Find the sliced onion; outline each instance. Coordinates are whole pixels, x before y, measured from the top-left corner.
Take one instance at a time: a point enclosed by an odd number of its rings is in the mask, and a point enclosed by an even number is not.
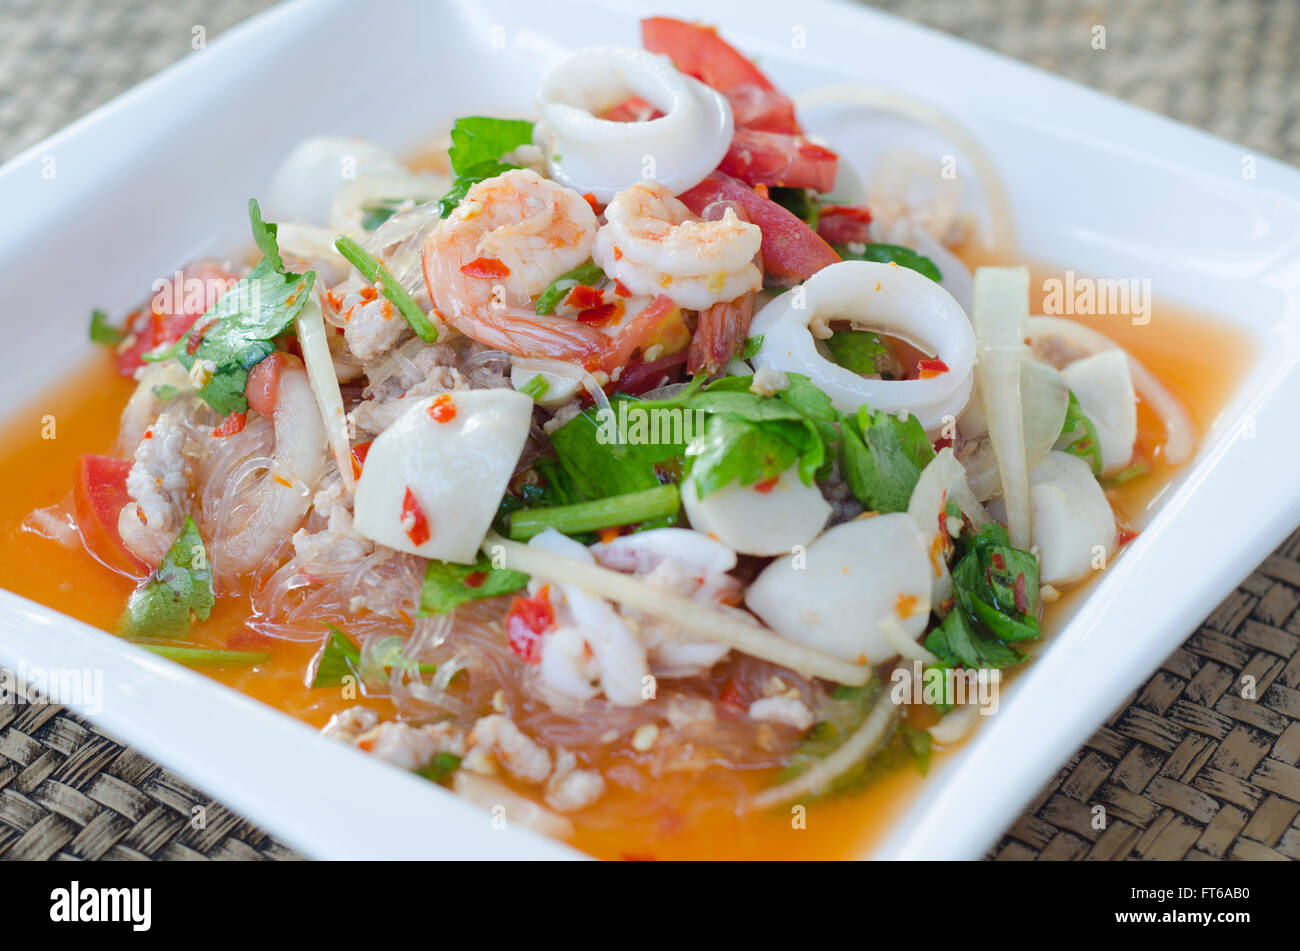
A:
[[[482,547],[483,552],[491,557],[502,554],[508,567],[524,573],[575,586],[594,596],[617,602],[663,619],[685,632],[711,642],[722,643],[742,652],[788,668],[805,676],[818,676],[844,684],[858,686],[865,684],[873,673],[869,666],[848,662],[794,643],[755,622],[742,620],[739,613],[725,613],[644,583],[632,576],[507,540],[489,531]]]
[[[1166,434],[1164,447],[1165,459],[1172,465],[1178,465],[1190,457],[1195,448],[1195,428],[1185,407],[1152,373],[1131,354],[1124,350],[1136,391],[1158,416]],[[1058,317],[1035,316],[1028,319],[1028,335],[1031,339],[1048,336],[1058,336],[1090,354],[1123,348],[1100,332],[1078,322]]]
[[[1027,350],[1024,340],[1028,313],[1029,272],[1027,268],[1003,268],[981,267],[975,273],[974,325],[978,351],[976,370],[1007,512],[1009,533],[1013,546],[1027,551],[1030,546],[1031,531],[1028,469],[1021,384],[1021,369]]]
[[[319,303],[313,297],[296,317],[297,334],[307,373],[334,457],[343,483],[350,493],[355,489],[355,476],[351,462],[351,452],[344,406],[328,342],[327,332]]]
[[[952,744],[964,738],[974,727],[979,719],[981,708],[978,704],[969,703],[956,708],[945,715],[929,730],[932,741],[943,745]]]

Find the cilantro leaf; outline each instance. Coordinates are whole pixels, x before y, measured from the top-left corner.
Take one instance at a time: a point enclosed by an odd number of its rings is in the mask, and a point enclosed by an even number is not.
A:
[[[452,187],[445,196],[439,200],[439,213],[442,218],[448,217],[463,200],[471,187],[479,182],[520,167],[516,165],[495,160],[490,160],[475,164],[454,179]]]
[[[878,335],[867,331],[848,330],[833,333],[831,337],[824,341],[836,364],[857,374],[871,374],[880,373],[887,368],[889,361],[888,349],[880,342]]]
[[[431,559],[427,565],[422,590],[419,614],[423,616],[444,614],[469,601],[489,598],[519,590],[527,584],[530,576],[513,570],[494,568],[488,556],[484,555],[473,565],[463,565]]]
[[[346,676],[357,677],[361,661],[360,649],[336,627],[330,626],[330,635],[315,660],[309,683],[310,688],[338,686],[342,684]]]
[[[1038,638],[1039,580],[1038,563],[1033,554],[1012,547],[1006,529],[997,523],[989,523],[976,534],[965,533],[959,541],[959,558],[952,571],[954,605],[942,623],[927,635],[924,646],[938,657],[937,668],[1000,669],[1017,664],[1025,657],[1011,645],[1017,641]]]
[[[450,135],[452,144],[448,153],[453,173],[459,178],[471,167],[483,162],[497,159],[523,145],[531,144],[533,136],[533,122],[526,120],[513,120],[479,116],[458,118],[453,125]]]
[[[881,512],[905,511],[921,472],[934,456],[934,451],[918,419],[910,414],[905,421],[882,411],[873,413],[864,405],[855,416],[841,417],[841,468],[849,488],[857,499],[870,510]]]
[[[89,330],[89,336],[92,342],[110,346],[117,346],[125,337],[125,332],[109,324],[107,315],[103,310],[96,309],[92,312]]]
[[[1099,478],[1102,471],[1102,456],[1098,434],[1094,424],[1084,412],[1073,391],[1069,391],[1067,410],[1061,433],[1056,446],[1089,462],[1094,475]]]
[[[647,410],[663,406],[617,395],[609,401],[613,418],[607,418],[591,407],[551,434],[551,443],[572,492],[568,502],[597,499],[644,490],[675,480],[687,447],[683,441],[688,420],[684,410],[679,425],[662,425],[672,420],[652,416]]]
[[[792,428],[780,426],[780,422],[761,424],[727,413],[718,413],[709,418],[705,434],[690,444],[688,454],[693,457],[692,475],[698,495],[701,499],[734,480],[745,486],[775,478],[793,465],[800,454],[801,445],[791,441]]]
[[[132,594],[119,624],[122,634],[130,638],[152,638],[183,635],[189,629],[191,614],[203,620],[207,619],[215,602],[211,568],[197,526],[192,518],[187,516],[182,530],[150,577]]]
[[[179,341],[144,355],[146,360],[158,361],[176,357],[188,371],[201,359],[211,371],[197,394],[222,415],[249,410],[244,391],[250,370],[275,351],[274,338],[291,330],[295,318],[307,302],[315,280],[314,270],[301,275],[284,271],[276,238],[277,225],[263,222],[256,200],[249,200],[249,213],[255,241],[264,254],[261,261],[201,317]]]
[[[440,200],[439,213],[445,219],[462,201],[470,187],[479,182],[521,166],[501,161],[501,157],[521,146],[532,142],[533,123],[526,120],[509,120],[486,117],[466,117],[455,120],[451,134],[452,145],[448,153],[454,180],[451,190]]]
[[[887,244],[868,244],[860,246],[861,250],[854,250],[855,245],[839,244],[833,246],[844,260],[859,260],[883,263],[894,263],[915,271],[936,282],[940,282],[942,278],[941,272],[931,259],[903,246]]]

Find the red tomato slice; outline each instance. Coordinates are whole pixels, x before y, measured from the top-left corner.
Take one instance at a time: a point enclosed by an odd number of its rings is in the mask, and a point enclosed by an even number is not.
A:
[[[801,136],[749,129],[737,129],[729,149],[717,168],[752,185],[760,184],[799,188],[809,188],[819,192],[828,192],[834,187],[839,159],[836,153]]]
[[[627,365],[639,351],[641,356],[657,344],[662,348],[661,355],[675,353],[685,349],[689,344],[691,335],[683,320],[680,308],[667,296],[659,295],[644,309],[631,318],[619,330],[602,364],[602,369],[611,374],[618,367]]]
[[[717,201],[733,201],[743,207],[752,222],[758,225],[762,232],[762,251],[765,271],[787,280],[802,281],[823,268],[840,260],[838,254],[800,219],[781,206],[734,179],[716,173],[678,197],[696,214],[703,216],[706,207]]]
[[[865,206],[823,205],[818,220],[817,233],[830,244],[842,244],[854,242],[863,243],[871,243],[869,226],[872,219],[869,209]]]
[[[127,332],[136,336],[132,346],[118,353],[118,370],[121,375],[132,376],[144,363],[142,355],[158,346],[175,342],[185,335],[198,317],[207,311],[233,286],[236,276],[212,264],[203,263],[181,272],[179,285],[175,277],[168,281],[166,291],[155,294],[149,310],[132,314],[127,323]]]
[[[139,577],[148,573],[150,566],[134,555],[122,541],[118,528],[118,520],[121,510],[130,500],[126,487],[126,480],[132,465],[131,461],[106,456],[86,454],[79,458],[74,481],[74,509],[78,528],[85,546],[91,555],[110,568],[134,577]]]
[[[642,40],[645,50],[668,55],[679,70],[697,79],[726,96],[731,103],[736,129],[755,129],[788,133],[800,133],[791,100],[776,89],[751,61],[721,38],[714,28],[665,17],[642,19]]]

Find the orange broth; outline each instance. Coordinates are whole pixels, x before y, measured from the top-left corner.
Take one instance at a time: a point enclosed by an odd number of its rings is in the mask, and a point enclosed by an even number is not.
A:
[[[75,461],[80,454],[107,452],[116,437],[120,413],[134,385],[116,375],[107,352],[17,411],[0,430],[0,585],[105,630],[113,630],[134,583],[104,567],[82,549],[70,550],[21,527],[33,509],[58,503],[71,491]],[[587,821],[578,813],[575,847],[606,858],[840,858],[863,855],[884,836],[918,791],[924,778],[910,767],[880,778],[861,793],[810,802],[801,821],[786,812],[736,816],[733,784],[715,768],[690,779],[681,795],[653,787],[648,797],[675,798],[656,804],[614,784]],[[1124,317],[1096,317],[1087,321],[1129,349],[1185,403],[1201,435],[1208,429],[1248,365],[1252,348],[1243,334],[1195,313],[1154,302],[1150,324],[1136,328]],[[221,598],[208,621],[194,625],[190,640],[197,646],[267,650],[268,662],[246,669],[204,671],[208,676],[317,727],[356,701],[342,698],[340,691],[307,689],[303,677],[318,645],[273,639],[249,630],[247,598]],[[1138,450],[1152,471],[1109,492],[1122,524],[1139,527],[1152,500],[1177,472],[1159,457],[1160,426],[1146,407],[1139,407]],[[1041,312],[1039,294],[1050,269],[1037,267],[1031,287],[1031,310]],[[771,769],[747,773],[741,780],[752,789],[772,783]],[[933,721],[930,710],[917,707],[906,714],[920,726]],[[1059,604],[1047,609],[1043,627],[1049,637]],[[42,438],[47,416],[55,417],[55,439]],[[636,755],[625,749],[611,757],[634,761]],[[392,710],[367,698],[367,704],[387,714]],[[935,765],[953,751],[935,750]]]

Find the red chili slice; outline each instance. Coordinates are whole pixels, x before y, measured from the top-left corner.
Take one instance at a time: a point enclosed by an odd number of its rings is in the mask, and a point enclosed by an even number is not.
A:
[[[232,412],[219,426],[212,431],[212,437],[221,438],[235,435],[245,429],[247,414],[243,412]]]
[[[513,652],[530,664],[539,662],[542,636],[554,623],[554,611],[549,599],[549,586],[543,586],[534,597],[515,597],[512,601],[506,623],[508,645]]]
[[[929,379],[948,372],[950,368],[941,360],[933,359],[931,360],[922,360],[918,362],[918,375],[920,379]]]
[[[430,534],[427,519],[423,510],[411,489],[407,486],[403,503],[401,520],[407,535],[413,545],[419,547],[429,540]]]
[[[506,277],[511,273],[509,267],[499,260],[484,257],[480,257],[460,267],[460,272],[470,277],[489,279]]]
[[[576,285],[566,297],[565,304],[579,310],[584,310],[601,306],[603,302],[603,292],[596,288],[585,285]]]
[[[449,422],[457,416],[457,408],[450,394],[445,393],[438,396],[428,408],[428,414],[435,421],[439,423]]]

